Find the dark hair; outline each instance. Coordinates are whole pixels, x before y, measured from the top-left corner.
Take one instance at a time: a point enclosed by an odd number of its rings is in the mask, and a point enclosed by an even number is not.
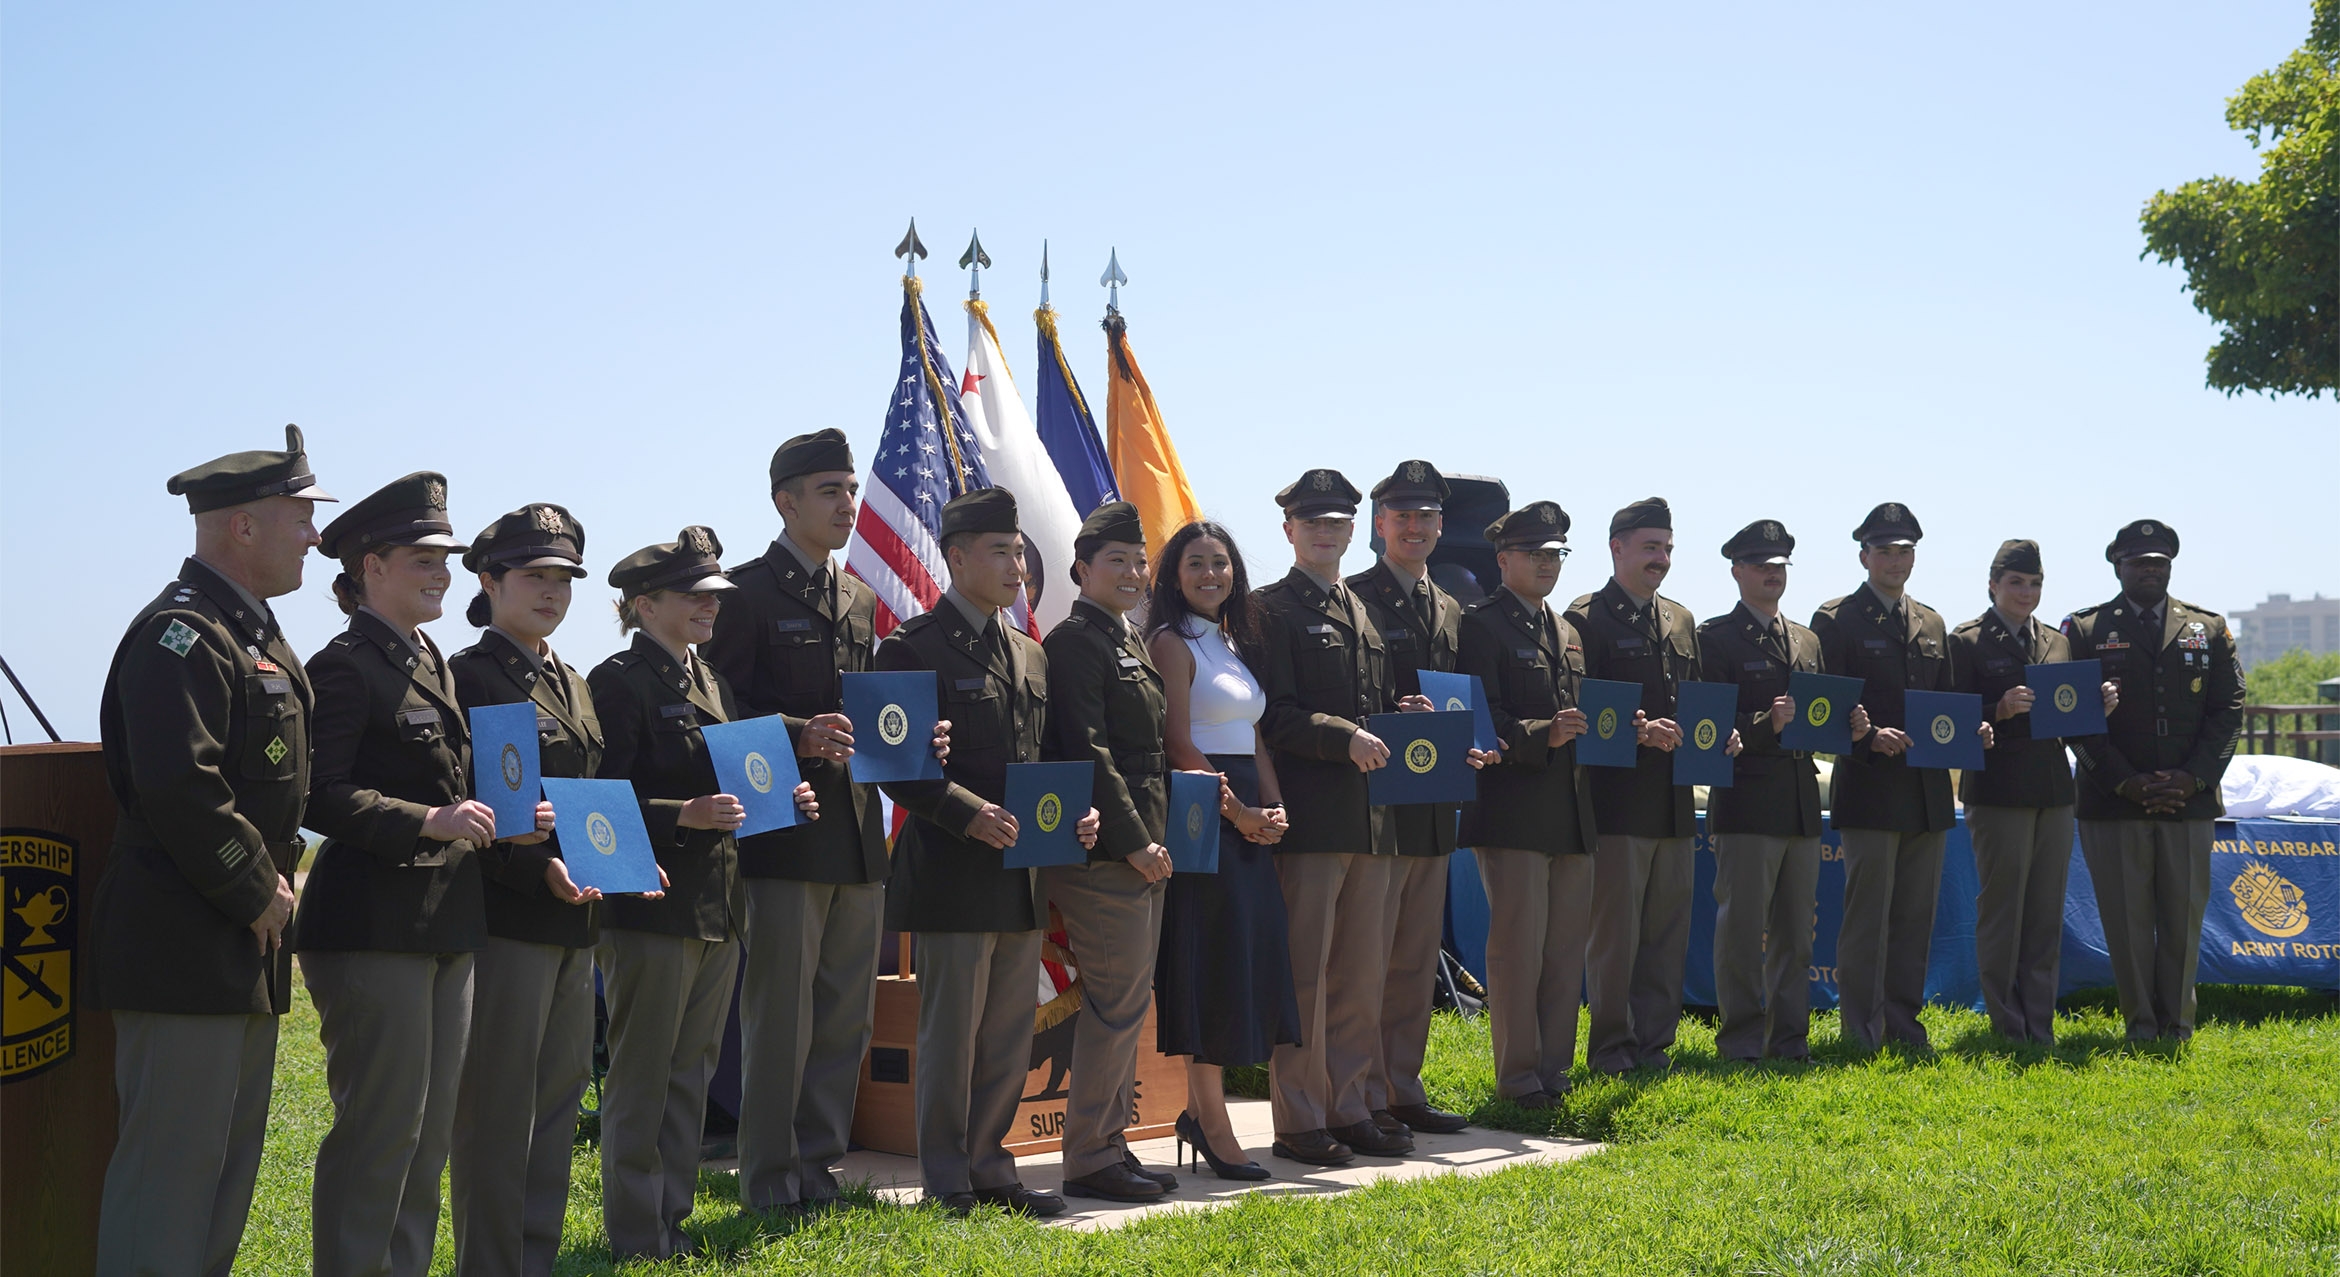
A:
[[[486,629],[493,620],[492,600],[483,587],[468,604],[465,616],[468,623],[475,627]],[[483,569],[486,575],[500,582],[510,570],[507,565]]]
[[[342,570],[331,583],[331,590],[338,608],[346,616],[354,616],[364,601],[364,589],[362,584],[365,574],[364,564],[367,557],[386,557],[394,547],[386,542],[364,548],[341,560]]]
[[[1196,614],[1181,590],[1179,565],[1186,548],[1199,539],[1210,538],[1226,546],[1231,563],[1231,587],[1218,621],[1235,652],[1255,668],[1262,662],[1258,626],[1244,561],[1232,536],[1220,523],[1200,519],[1185,524],[1170,536],[1156,565],[1147,610],[1149,636],[1169,629],[1183,638],[1199,637],[1201,629],[1190,621]]]

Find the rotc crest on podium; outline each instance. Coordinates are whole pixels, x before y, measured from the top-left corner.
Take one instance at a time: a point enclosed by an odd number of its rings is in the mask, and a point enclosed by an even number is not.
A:
[[[76,1045],[73,961],[80,903],[77,843],[60,835],[32,829],[0,830],[0,1083],[31,1077],[71,1059]]]

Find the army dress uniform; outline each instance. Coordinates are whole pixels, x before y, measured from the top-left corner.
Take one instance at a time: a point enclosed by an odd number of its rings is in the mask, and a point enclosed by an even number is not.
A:
[[[879,788],[852,780],[848,760],[800,756],[797,767],[820,805],[823,818],[738,839],[747,903],[740,999],[742,1087],[737,1141],[742,1205],[754,1211],[836,1199],[841,1189],[831,1169],[847,1149],[861,1066],[872,1034],[889,859]],[[748,715],[782,715],[799,735],[803,720],[843,710],[841,675],[872,670],[875,647],[874,593],[825,554],[814,554],[783,532],[760,556],[729,570],[734,586],[700,654],[727,678]],[[830,429],[788,439],[775,452],[768,472],[772,489],[807,474],[856,469],[843,432]]]
[[[1319,581],[1297,565],[1282,579],[1256,591],[1264,663],[1258,674],[1268,704],[1258,725],[1284,799],[1290,830],[1275,846],[1275,861],[1286,904],[1294,990],[1300,1013],[1300,1043],[1276,1045],[1269,1067],[1278,1155],[1315,1152],[1315,1160],[1346,1161],[1351,1153],[1339,1145],[1404,1152],[1411,1142],[1382,1136],[1373,1122],[1366,1083],[1379,1051],[1386,932],[1383,922],[1389,876],[1372,858],[1395,854],[1395,821],[1389,808],[1371,805],[1366,774],[1350,759],[1349,743],[1369,715],[1394,709],[1381,633],[1355,594],[1340,581]],[[1289,519],[1353,514],[1362,495],[1336,471],[1315,468],[1277,495]]]
[[[1124,1131],[1135,1110],[1136,1071],[1162,926],[1166,881],[1148,882],[1125,858],[1164,841],[1168,801],[1164,731],[1167,703],[1164,679],[1128,620],[1082,596],[1044,641],[1049,691],[1045,755],[1052,760],[1095,762],[1092,806],[1100,813],[1099,837],[1083,864],[1047,866],[1039,872],[1040,887],[1062,915],[1083,992],[1074,1031],[1063,1137],[1066,1191],[1121,1201],[1159,1197],[1164,1188],[1134,1170]],[[1103,504],[1080,526],[1075,556],[1083,561],[1099,542],[1146,543],[1136,506],[1119,501]]]
[[[480,851],[487,940],[474,958],[471,1032],[458,1096],[449,1174],[457,1277],[547,1277],[560,1247],[580,1100],[591,1077],[597,907],[560,901],[545,884],[546,868],[564,855],[558,836],[523,846],[502,838]],[[544,654],[493,627],[449,661],[464,708],[523,703],[534,707],[541,776],[590,779],[601,763],[601,731],[585,676],[548,649]],[[539,502],[504,515],[476,537],[463,563],[467,571],[555,568],[581,578],[584,529],[564,507]]]
[[[1455,848],[1459,803],[1392,806],[1398,856],[1368,863],[1389,877],[1384,900],[1384,928],[1387,957],[1378,1051],[1367,1081],[1368,1106],[1387,1129],[1399,1124],[1436,1133],[1454,1133],[1468,1124],[1461,1116],[1430,1108],[1421,1079],[1443,941],[1449,858]],[[1386,559],[1344,580],[1383,637],[1392,696],[1420,695],[1420,671],[1454,672],[1460,640],[1461,605],[1425,575],[1419,580],[1408,580]],[[1378,509],[1442,511],[1451,490],[1435,467],[1424,460],[1404,461],[1368,495]]]
[[[1590,781],[1598,839],[1594,856],[1593,911],[1587,961],[1591,1067],[1606,1074],[1667,1065],[1680,1020],[1691,906],[1695,817],[1691,787],[1674,784],[1671,752],[1640,745],[1635,768],[1593,768]],[[1691,612],[1659,594],[1641,602],[1612,578],[1600,591],[1576,599],[1564,614],[1583,644],[1587,677],[1641,684],[1641,709],[1652,722],[1674,716],[1679,683],[1697,679],[1700,668],[1698,638]],[[1670,509],[1661,498],[1649,498],[1624,507],[1610,521],[1611,540],[1645,528],[1671,529]]]
[[[1837,953],[1841,1032],[1845,1040],[1871,1049],[1893,1039],[1924,1047],[1929,1038],[1919,1021],[1945,842],[1956,820],[1947,770],[1911,767],[1906,756],[1875,753],[1874,728],[1906,729],[1905,694],[1908,690],[1953,691],[1954,679],[1945,624],[1938,612],[1908,597],[1889,603],[1866,582],[1849,595],[1826,601],[1815,613],[1810,627],[1819,638],[1826,672],[1865,680],[1861,698],[1873,730],[1835,763],[1831,789],[1832,824],[1840,831],[1845,870],[1845,901]],[[1873,509],[1853,535],[1865,548],[1917,541],[1923,530],[1905,506],[1888,502]]]
[[[1463,608],[1457,669],[1480,679],[1502,747],[1502,760],[1479,773],[1477,800],[1462,809],[1461,840],[1473,849],[1490,906],[1486,972],[1498,1096],[1545,1104],[1571,1087],[1592,900],[1593,854],[1597,841],[1588,769],[1578,766],[1574,741],[1555,748],[1548,743],[1553,720],[1575,707],[1585,665],[1583,646],[1573,627],[1540,598],[1532,602],[1503,587]],[[1487,539],[1503,551],[1563,550],[1570,517],[1553,502],[1533,502],[1488,526]]]
[[[1715,985],[1718,1005],[1717,1051],[1724,1059],[1808,1058],[1809,984],[1823,818],[1816,767],[1808,753],[1783,749],[1771,720],[1771,702],[1787,693],[1792,674],[1824,672],[1819,640],[1813,631],[1778,614],[1766,619],[1743,601],[1729,613],[1706,621],[1698,628],[1703,680],[1738,687],[1735,722],[1743,747],[1734,761],[1733,784],[1710,791],[1708,819],[1716,863]],[[1722,553],[1734,562],[1785,563],[1796,542],[1776,520],[1757,520],[1725,542]]]
[[[2053,1043],[2066,889],[2074,837],[2075,784],[2062,740],[2033,737],[2029,711],[1997,719],[1994,708],[2009,689],[2026,684],[2026,665],[2071,661],[2070,641],[2034,616],[2014,626],[1994,606],[1949,634],[1955,684],[1960,691],[1978,694],[1996,736],[1986,769],[1961,773],[1960,790],[1979,880],[1975,941],[1985,1007],[1995,1030],[2011,1040]],[[2039,546],[2030,540],[2009,540],[2001,546],[1990,569],[1993,582],[2005,571],[2041,574]]]
[[[735,836],[727,830],[687,828],[679,820],[689,800],[723,792],[700,729],[742,717],[728,682],[702,658],[672,651],[648,633],[636,633],[630,647],[597,666],[587,680],[605,740],[598,776],[632,782],[655,856],[669,881],[661,899],[621,896],[604,899],[597,962],[605,984],[609,1070],[603,1085],[601,1144],[604,1218],[614,1257],[666,1258],[695,1251],[697,1245],[680,1227],[693,1211],[708,1086],[715,1070],[739,964],[736,941],[744,910]],[[647,546],[615,564],[607,579],[629,599],[661,590],[698,593],[732,590],[719,565],[720,543],[709,528],[684,527],[676,542]]]
[[[1002,851],[965,834],[986,804],[1005,802],[1007,765],[1041,760],[1047,726],[1048,659],[1041,645],[952,588],[932,609],[902,623],[877,650],[878,669],[933,671],[941,717],[951,722],[951,750],[941,780],[887,782],[880,787],[913,817],[899,837],[887,904],[888,927],[915,934],[920,1006],[914,1100],[923,1185],[930,1200],[969,1196],[1013,1206],[1022,1199],[1013,1157],[1004,1148],[1030,1067],[1042,922],[1031,869],[1005,867]],[[1013,494],[989,487],[953,499],[942,511],[942,534],[1017,532]]]
[[[108,868],[92,899],[92,1003],[113,1013],[119,1126],[101,1200],[97,1272],[227,1274],[238,1250],[262,1153],[280,1016],[290,1007],[290,950],[263,953],[252,929],[290,880],[301,853],[314,696],[307,676],[264,600],[199,558],[189,557],[174,580],[129,624],[109,669],[100,708],[104,762],[119,811]],[[175,475],[167,487],[198,514],[277,497],[333,502],[314,482],[297,427],[287,427],[286,450],[233,453]]]
[[[312,1189],[313,1265],[320,1275],[388,1273],[417,1277],[429,1269],[471,1015],[472,957],[487,939],[478,851],[468,840],[440,841],[422,833],[430,810],[463,802],[470,793],[468,722],[447,661],[427,634],[404,630],[361,605],[345,630],[308,661],[317,701],[307,825],[325,836],[301,894],[293,930],[303,977],[319,1013],[335,1119],[318,1150]],[[418,471],[352,505],[324,531],[323,553],[340,560],[379,546],[464,550],[447,520],[444,476]]]
[[[2191,1037],[2195,1024],[2195,984],[2215,819],[2224,812],[2220,785],[2240,729],[2246,686],[2226,620],[2219,614],[2166,595],[2159,605],[2147,609],[2125,595],[2075,613],[2063,623],[2073,659],[2097,659],[2120,690],[2120,703],[2108,718],[2108,734],[2071,741],[2080,766],[2076,808],[2081,845],[2099,906],[2127,1033],[2133,1039]],[[2129,779],[2174,768],[2193,775],[2196,789],[2177,812],[2149,812],[2118,790]],[[2176,557],[2179,538],[2165,523],[2141,519],[2123,528],[2106,552],[2109,562],[2147,553]]]

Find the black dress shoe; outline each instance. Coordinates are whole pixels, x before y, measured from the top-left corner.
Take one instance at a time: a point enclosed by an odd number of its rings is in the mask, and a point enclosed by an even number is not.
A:
[[[978,1201],[997,1205],[1010,1212],[1037,1218],[1051,1217],[1064,1212],[1065,1204],[1062,1198],[1055,1194],[1026,1188],[1020,1182],[998,1187],[973,1190]]]
[[[1294,1134],[1277,1134],[1270,1150],[1274,1156],[1316,1165],[1335,1166],[1345,1165],[1354,1159],[1355,1153],[1350,1146],[1335,1139],[1328,1130],[1321,1129]]]
[[[1559,1098],[1547,1091],[1540,1089],[1529,1094],[1513,1097],[1505,1097],[1508,1102],[1524,1110],[1535,1111],[1547,1110],[1560,1106]]]
[[[1374,1156],[1403,1157],[1415,1151],[1411,1136],[1393,1136],[1384,1131],[1374,1121],[1369,1120],[1340,1128],[1329,1128],[1329,1135],[1348,1145],[1356,1152]]]
[[[1147,1202],[1161,1199],[1168,1191],[1157,1181],[1135,1173],[1127,1165],[1116,1163],[1084,1176],[1063,1180],[1064,1195],[1123,1202]]]
[[[1157,1171],[1144,1166],[1133,1153],[1125,1147],[1123,1164],[1133,1173],[1161,1185],[1165,1192],[1174,1190],[1179,1186],[1176,1175],[1168,1171]]]
[[[1413,1129],[1386,1109],[1372,1110],[1369,1116],[1370,1122],[1386,1136],[1397,1138],[1410,1137]]]
[[[972,1213],[979,1203],[977,1195],[970,1191],[958,1191],[937,1196],[929,1194],[926,1200],[941,1207],[952,1214],[963,1217]]]
[[[1457,1133],[1468,1128],[1469,1120],[1461,1115],[1441,1110],[1425,1104],[1413,1105],[1392,1105],[1388,1112],[1414,1131],[1441,1134]]]

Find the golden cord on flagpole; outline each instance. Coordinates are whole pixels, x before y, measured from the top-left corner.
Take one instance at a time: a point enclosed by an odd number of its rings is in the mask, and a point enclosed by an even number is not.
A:
[[[921,315],[914,325],[920,364],[950,456],[953,469],[950,487],[955,495],[964,495],[967,490],[966,480],[970,472],[960,452],[956,423],[950,415],[946,393],[934,368],[925,337],[925,323]],[[915,305],[922,294],[922,281],[913,275],[906,274],[902,280],[909,299]]]
[[[1065,359],[1057,325],[1057,313],[1052,306],[1044,304],[1034,312],[1035,323],[1048,340],[1060,372],[1060,376],[1080,413],[1086,418],[1092,415]]]
[[[994,350],[998,352],[998,366],[1001,372],[1006,375],[1011,385],[1015,384],[1011,368],[1008,364],[996,330],[988,316],[988,303],[979,298],[971,298],[964,303],[970,314],[974,316],[990,339]]]

